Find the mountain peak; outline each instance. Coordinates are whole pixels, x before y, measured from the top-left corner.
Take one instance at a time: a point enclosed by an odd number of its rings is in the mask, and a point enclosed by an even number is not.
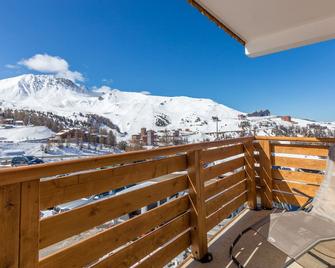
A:
[[[120,128],[120,131],[129,135],[137,133],[143,127],[160,132],[167,130],[182,130],[188,135],[192,135],[200,140],[215,137],[205,133],[215,133],[217,125],[213,118],[219,118],[218,131],[228,133],[234,131],[240,131],[244,127],[249,129],[261,127],[265,129],[263,135],[267,128],[274,128],[280,125],[287,125],[292,126],[292,122],[286,122],[275,116],[270,116],[262,118],[256,118],[251,120],[241,117],[243,113],[209,99],[192,98],[183,96],[175,97],[149,95],[143,92],[127,92],[105,86],[88,91],[69,80],[51,75],[39,75],[28,74],[0,80],[0,107],[4,109],[8,108],[21,109],[49,112],[75,120],[86,120],[85,114],[95,114],[107,118]],[[310,123],[303,120],[293,119],[301,126],[306,126]]]
[[[133,134],[143,127],[156,130],[166,129],[190,129],[200,132],[206,132],[211,131],[215,126],[212,120],[212,116],[217,116],[222,119],[225,118],[237,118],[240,112],[220,104],[208,99],[199,99],[187,97],[173,97],[148,95],[148,92],[127,92],[105,86],[86,92],[82,88],[71,81],[63,78],[58,78],[52,75],[39,75],[27,74],[16,77],[0,80],[0,104],[3,108],[28,109],[47,112],[52,112],[58,115],[69,117],[75,120],[77,119],[76,115],[92,113],[100,115],[107,118],[120,127],[121,131]]]
[[[53,75],[43,75],[25,74],[22,75],[1,80],[0,81],[0,97],[5,98],[9,97],[13,99],[20,99],[35,95],[44,94],[50,93],[50,91],[57,91],[61,93],[61,91],[70,91],[78,93],[86,93],[86,89],[77,85],[69,79],[61,78],[57,77]]]

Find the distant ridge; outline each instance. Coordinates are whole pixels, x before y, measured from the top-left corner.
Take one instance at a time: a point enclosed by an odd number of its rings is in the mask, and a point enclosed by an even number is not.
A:
[[[246,118],[246,114],[209,99],[194,98],[181,96],[177,97],[154,96],[144,92],[126,92],[104,86],[98,89],[88,90],[83,86],[79,86],[68,79],[58,78],[52,75],[39,75],[28,74],[0,80],[0,105],[2,109],[8,108],[19,109],[30,109],[38,111],[49,112],[78,120],[87,120],[86,114],[96,114],[107,118],[120,128],[121,132],[128,133],[127,138],[136,133],[143,127],[157,131],[176,130],[188,131],[193,141],[215,138],[204,133],[216,133],[216,124],[212,117],[219,117],[218,132],[231,132],[244,130],[247,134],[253,130],[260,134],[268,135],[273,134],[271,130],[279,126],[290,127],[292,123],[283,121],[275,116],[253,117]],[[294,119],[295,126],[306,127],[311,121]],[[335,124],[325,124],[331,130]]]

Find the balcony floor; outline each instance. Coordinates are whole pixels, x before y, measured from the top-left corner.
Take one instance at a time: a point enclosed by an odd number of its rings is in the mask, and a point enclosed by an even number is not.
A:
[[[192,259],[187,260],[181,267],[186,268],[206,268],[204,267],[219,268],[225,267],[234,268],[238,266],[230,259],[229,252],[230,246],[241,231],[245,230],[249,226],[272,213],[279,213],[279,210],[273,210],[251,211],[246,209],[237,217],[225,228],[210,241],[209,246],[209,250],[213,255],[213,262],[206,264],[202,264]],[[253,268],[258,267],[268,267],[275,268],[284,267],[285,263],[290,259],[288,256],[258,235],[250,231],[245,234],[246,238],[237,243],[238,247],[242,249],[240,252],[235,254],[240,262],[245,267]],[[295,262],[288,266],[289,268],[302,267],[329,267],[310,254],[307,253],[299,259],[299,263]],[[323,246],[329,255],[329,248],[333,248],[335,251],[335,241],[329,241],[327,245]],[[335,252],[332,249],[330,254],[335,256]],[[247,239],[249,235],[251,239]],[[331,261],[335,261],[334,257]]]

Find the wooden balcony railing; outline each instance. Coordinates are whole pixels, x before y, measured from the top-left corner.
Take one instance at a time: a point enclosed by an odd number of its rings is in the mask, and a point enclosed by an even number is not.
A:
[[[202,260],[208,252],[207,232],[246,203],[253,210],[256,206],[256,195],[260,195],[261,207],[271,208],[274,202],[296,205],[301,205],[307,198],[292,189],[297,189],[310,195],[314,195],[323,179],[329,143],[334,143],[335,139],[247,137],[236,139],[169,147],[157,149],[31,166],[5,169],[0,170],[0,267],[128,267],[136,264],[136,267],[159,267],[164,265],[187,248],[191,248],[194,258]],[[145,182],[142,187],[129,188],[121,194],[116,194],[109,198],[94,201],[77,208],[46,217],[40,217],[40,211],[65,203],[123,187]],[[134,217],[127,217],[143,207],[147,207],[144,212]]]
[[[255,157],[256,161],[256,183],[261,199],[262,208],[272,208],[273,202],[282,203],[297,206],[303,205],[309,198],[298,193],[299,191],[312,197],[314,197],[324,177],[324,173],[326,169],[329,146],[335,143],[335,138],[308,138],[286,137],[255,137],[255,141],[254,145],[256,153]]]

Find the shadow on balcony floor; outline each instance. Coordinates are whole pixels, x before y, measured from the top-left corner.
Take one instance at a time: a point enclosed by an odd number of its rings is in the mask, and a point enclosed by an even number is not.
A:
[[[209,250],[213,255],[213,262],[206,264],[202,264],[193,260],[189,260],[181,267],[196,268],[212,267],[214,268],[218,267],[222,268],[223,267],[234,268],[238,266],[230,259],[229,252],[230,246],[241,231],[265,217],[267,217],[272,213],[277,213],[281,211],[270,210],[255,211],[245,210],[212,240],[209,244]],[[245,235],[244,239],[235,246],[236,249],[234,254],[243,266],[245,267],[253,268],[260,267],[282,268],[289,259],[289,257],[278,249],[265,240],[259,235],[252,231],[248,231]],[[289,266],[290,268],[297,267],[303,267],[296,263],[294,263]]]

